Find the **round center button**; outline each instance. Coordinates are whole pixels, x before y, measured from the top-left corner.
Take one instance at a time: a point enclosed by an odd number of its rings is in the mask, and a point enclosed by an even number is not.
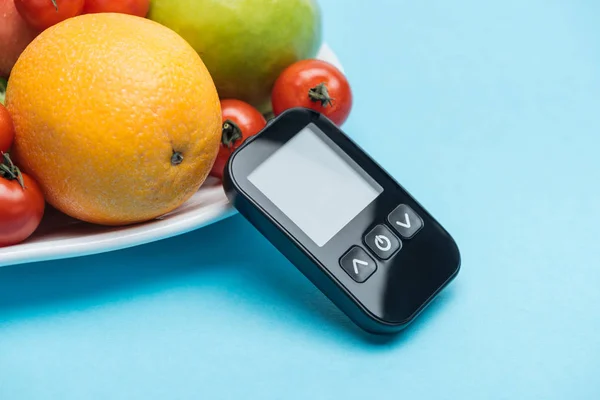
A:
[[[380,259],[385,260],[391,257],[396,251],[402,247],[401,241],[384,225],[380,225],[375,226],[375,227],[365,235],[364,239],[365,243],[374,254]]]

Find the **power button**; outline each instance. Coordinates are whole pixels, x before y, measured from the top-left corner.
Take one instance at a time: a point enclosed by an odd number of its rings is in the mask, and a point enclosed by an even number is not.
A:
[[[401,241],[384,225],[377,225],[365,235],[364,239],[365,243],[374,254],[380,259],[385,260],[391,257],[396,251],[402,247]]]

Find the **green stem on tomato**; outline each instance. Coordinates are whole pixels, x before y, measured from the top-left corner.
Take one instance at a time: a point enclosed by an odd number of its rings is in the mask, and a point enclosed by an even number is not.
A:
[[[56,11],[58,12],[58,6],[56,0],[51,0],[51,1],[54,6]]]
[[[223,145],[230,149],[234,145],[236,141],[243,138],[242,132],[238,125],[231,120],[227,119],[222,126],[222,136],[221,141]]]
[[[329,94],[327,87],[325,83],[321,83],[316,86],[310,89],[308,95],[309,99],[313,102],[320,102],[323,107],[329,106],[333,106],[333,99]]]
[[[22,188],[25,189],[22,173],[18,167],[14,165],[8,153],[0,152],[2,158],[0,161],[0,177],[9,180],[17,180]]]

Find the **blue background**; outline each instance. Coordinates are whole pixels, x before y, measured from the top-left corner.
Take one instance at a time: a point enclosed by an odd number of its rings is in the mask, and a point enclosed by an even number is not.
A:
[[[340,56],[356,93],[355,109],[344,129],[400,181],[453,234],[462,250],[463,267],[458,278],[407,331],[386,341],[362,334],[239,215],[187,235],[136,248],[90,257],[9,267],[0,270],[0,399],[360,399],[600,399],[600,255],[599,168],[600,126],[600,3],[592,0],[412,1],[322,0],[326,40]]]

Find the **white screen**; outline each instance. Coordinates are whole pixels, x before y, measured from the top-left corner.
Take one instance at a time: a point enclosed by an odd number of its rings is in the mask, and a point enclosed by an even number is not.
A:
[[[383,189],[347,156],[343,158],[332,149],[335,143],[328,144],[315,131],[320,132],[316,125],[311,124],[297,134],[256,168],[247,178],[259,190],[309,237],[319,246],[323,246],[381,193]]]

